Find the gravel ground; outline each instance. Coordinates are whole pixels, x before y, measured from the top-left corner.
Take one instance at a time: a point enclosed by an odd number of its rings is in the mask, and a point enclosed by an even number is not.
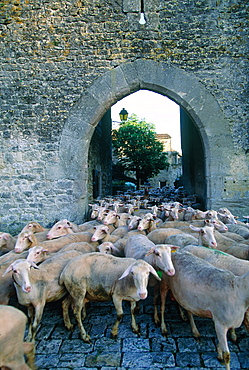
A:
[[[36,364],[40,370],[100,370],[144,370],[171,369],[178,370],[183,369],[190,370],[224,370],[225,366],[218,361],[216,349],[217,340],[212,319],[194,318],[201,335],[201,341],[197,342],[192,336],[189,323],[181,320],[176,302],[168,301],[166,313],[169,336],[165,339],[160,332],[160,328],[156,327],[153,321],[153,307],[152,294],[144,301],[140,301],[139,312],[136,316],[137,322],[140,326],[140,336],[133,333],[130,324],[130,307],[128,302],[123,302],[124,311],[125,315],[120,325],[118,339],[111,339],[110,333],[116,317],[116,312],[112,302],[106,303],[97,303],[91,302],[87,310],[87,316],[84,321],[84,325],[92,340],[91,344],[84,343],[80,338],[79,331],[76,325],[71,333],[64,326],[61,311],[61,302],[51,303],[46,305],[36,338]],[[233,344],[228,336],[228,342],[231,354],[231,370],[249,370],[249,335],[243,325],[236,331],[238,338],[237,344]]]

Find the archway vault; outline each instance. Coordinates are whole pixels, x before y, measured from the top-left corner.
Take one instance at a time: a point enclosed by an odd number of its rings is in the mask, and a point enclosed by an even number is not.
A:
[[[63,130],[61,137],[59,151],[60,165],[63,170],[64,176],[75,181],[75,196],[76,202],[72,206],[74,210],[73,214],[82,214],[87,206],[87,180],[88,173],[87,169],[88,151],[91,138],[97,124],[108,109],[118,101],[128,95],[141,89],[146,89],[167,96],[178,104],[185,110],[195,123],[203,143],[204,153],[207,198],[206,203],[209,208],[214,207],[222,197],[224,177],[229,173],[229,165],[225,153],[233,147],[229,125],[224,116],[222,111],[214,97],[194,75],[165,63],[139,59],[133,62],[122,64],[112,70],[108,70],[98,78],[94,82],[83,94],[81,98],[71,111]]]

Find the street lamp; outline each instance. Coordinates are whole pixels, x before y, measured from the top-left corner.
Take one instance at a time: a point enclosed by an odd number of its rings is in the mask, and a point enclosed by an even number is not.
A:
[[[128,117],[128,113],[126,109],[124,107],[120,112],[119,114],[120,118],[120,119],[122,122],[126,121]]]

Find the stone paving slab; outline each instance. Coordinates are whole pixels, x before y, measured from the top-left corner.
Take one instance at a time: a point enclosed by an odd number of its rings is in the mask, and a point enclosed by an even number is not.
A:
[[[176,302],[168,301],[165,315],[169,332],[169,337],[165,338],[161,335],[160,328],[156,327],[153,321],[153,302],[151,294],[145,301],[140,301],[139,313],[135,316],[140,327],[140,336],[133,333],[131,327],[130,306],[128,302],[123,302],[124,311],[125,315],[120,325],[118,338],[114,340],[111,336],[111,330],[116,318],[116,312],[112,302],[108,303],[97,303],[91,302],[87,310],[87,316],[84,322],[85,329],[90,334],[92,343],[84,343],[81,338],[74,318],[71,312],[71,318],[75,326],[71,333],[64,327],[60,302],[51,303],[46,305],[36,338],[36,364],[39,370],[144,370],[225,370],[225,366],[218,361],[216,349],[217,340],[213,320],[195,317],[196,324],[201,334],[201,341],[198,342],[192,337],[189,322],[183,322],[180,316]],[[228,336],[228,343],[231,354],[231,370],[249,370],[249,335],[243,325],[242,326],[236,330],[238,340],[236,344],[232,343]]]

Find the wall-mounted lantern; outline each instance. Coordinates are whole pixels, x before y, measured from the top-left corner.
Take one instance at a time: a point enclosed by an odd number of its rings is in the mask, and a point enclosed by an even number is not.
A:
[[[120,119],[122,122],[126,121],[128,117],[128,113],[126,109],[124,107],[120,112],[119,114],[120,118]]]

